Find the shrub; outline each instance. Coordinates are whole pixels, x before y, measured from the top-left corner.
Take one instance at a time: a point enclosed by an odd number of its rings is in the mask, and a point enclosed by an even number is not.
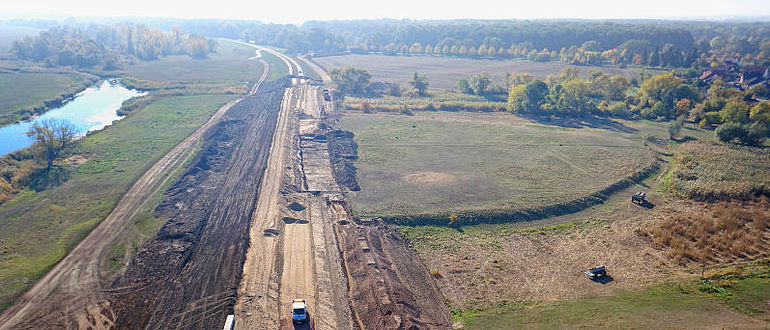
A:
[[[16,170],[10,182],[13,186],[20,189],[25,187],[29,185],[31,176],[34,172],[37,167],[33,161],[25,161],[18,170]]]
[[[721,123],[721,117],[718,112],[706,112],[704,113],[703,114],[703,119],[706,120],[706,125],[709,126],[713,125],[717,125]]]
[[[671,121],[668,126],[669,139],[673,140],[679,138],[683,124],[681,121],[677,120],[673,121]]]
[[[366,101],[362,101],[359,105],[359,110],[363,111],[365,113],[371,113],[372,111],[372,107],[370,102]]]
[[[715,131],[715,134],[719,141],[727,143],[737,141],[743,141],[747,139],[748,132],[741,125],[736,123],[729,122],[719,126]]]
[[[458,88],[461,93],[472,94],[473,94],[473,90],[471,88],[467,79],[461,79],[459,80],[458,81]]]

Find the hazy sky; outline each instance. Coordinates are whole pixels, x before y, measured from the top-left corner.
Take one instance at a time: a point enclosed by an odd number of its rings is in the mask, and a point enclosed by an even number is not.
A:
[[[487,0],[454,1],[386,0],[371,1],[361,0],[321,0],[317,1],[301,0],[288,1],[264,0],[240,1],[230,0],[202,1],[190,0],[137,0],[117,1],[95,0],[7,0],[0,9],[0,14],[6,17],[10,14],[45,14],[63,18],[74,16],[111,16],[254,19],[265,22],[288,23],[301,23],[308,20],[392,18],[433,19],[471,18],[502,19],[559,18],[680,18],[754,16],[770,17],[770,0],[648,0],[626,1],[600,0],[547,0],[543,1]]]

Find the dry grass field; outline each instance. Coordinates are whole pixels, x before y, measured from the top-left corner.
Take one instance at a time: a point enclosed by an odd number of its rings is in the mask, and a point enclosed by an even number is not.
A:
[[[313,59],[327,70],[333,67],[342,66],[357,66],[367,69],[372,75],[372,81],[381,81],[392,82],[404,85],[412,76],[412,72],[418,72],[427,76],[431,89],[457,89],[457,79],[470,78],[474,73],[489,72],[495,83],[504,84],[505,72],[529,73],[539,79],[544,79],[549,75],[562,73],[565,68],[571,66],[558,63],[542,63],[525,60],[495,60],[423,56],[352,55],[321,57]],[[579,67],[583,78],[587,77],[589,70],[599,70],[615,75],[624,75],[630,78],[639,78],[639,73],[633,70],[608,67]]]
[[[665,250],[666,255],[678,263],[684,264],[689,262],[708,263],[724,263],[738,260],[751,259],[767,256],[770,249],[770,202],[764,196],[759,202],[730,202],[682,204],[660,213],[660,218],[641,228],[640,233],[651,241],[655,246]]]
[[[669,179],[672,190],[683,196],[699,200],[716,201],[734,198],[748,200],[760,195],[770,195],[770,150],[763,148],[757,148],[734,146],[727,146],[723,144],[699,142],[687,142],[678,147],[674,153],[672,170]]]

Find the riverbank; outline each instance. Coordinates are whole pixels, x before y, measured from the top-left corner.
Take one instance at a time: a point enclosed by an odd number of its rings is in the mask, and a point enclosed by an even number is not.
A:
[[[74,125],[78,132],[82,134],[101,129],[122,118],[117,112],[125,101],[135,97],[145,95],[145,93],[123,87],[118,80],[111,79],[102,81],[72,96],[61,107],[53,109],[39,116],[34,116],[29,120],[0,128],[0,141],[4,141],[0,148],[0,156],[31,146],[34,141],[25,135],[34,122],[51,119],[60,120],[65,120]]]
[[[28,120],[34,116],[43,114],[50,110],[60,107],[73,98],[79,93],[100,80],[98,76],[86,73],[70,71],[39,69],[41,70],[23,70],[0,73],[0,128],[22,121]]]

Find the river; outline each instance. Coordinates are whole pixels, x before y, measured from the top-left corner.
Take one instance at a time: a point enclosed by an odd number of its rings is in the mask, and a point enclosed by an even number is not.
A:
[[[25,135],[34,122],[47,119],[67,120],[77,127],[81,134],[91,131],[101,129],[115,121],[121,118],[116,112],[121,106],[124,101],[137,96],[145,95],[145,93],[125,88],[115,80],[105,80],[97,85],[90,87],[79,93],[73,99],[62,106],[44,113],[33,120],[18,123],[0,128],[0,156],[33,145],[33,140]]]

